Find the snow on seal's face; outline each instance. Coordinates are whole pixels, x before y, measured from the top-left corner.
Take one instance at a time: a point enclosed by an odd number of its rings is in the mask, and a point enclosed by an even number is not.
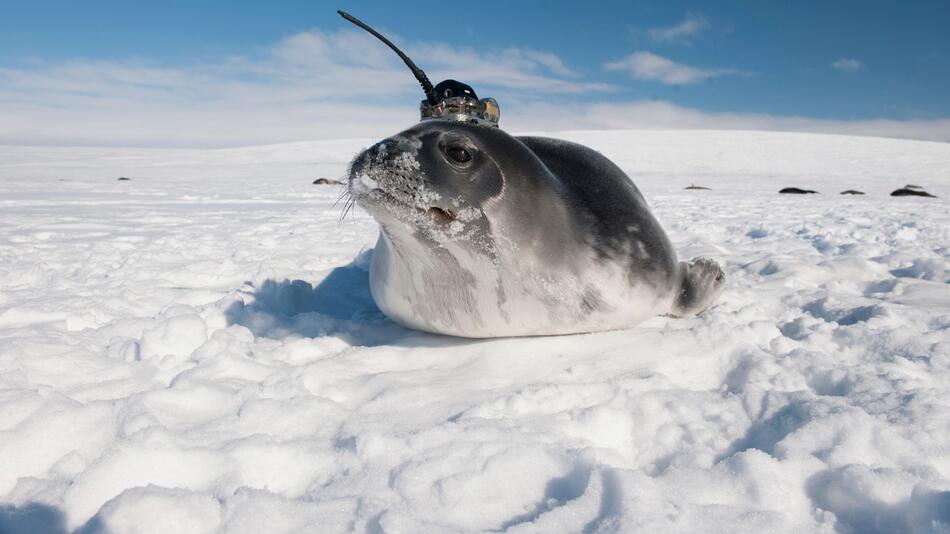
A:
[[[488,225],[482,205],[501,190],[501,177],[490,158],[483,154],[468,135],[421,127],[410,130],[382,141],[361,153],[352,163],[348,184],[349,192],[358,204],[377,218],[385,230],[391,233],[414,234],[415,238],[433,243],[458,243],[490,255],[494,245],[488,233]]]

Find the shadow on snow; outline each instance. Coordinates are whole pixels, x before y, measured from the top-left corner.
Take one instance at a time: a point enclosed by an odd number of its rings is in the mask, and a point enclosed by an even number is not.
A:
[[[329,336],[338,337],[353,346],[404,345],[423,346],[443,346],[459,339],[414,331],[401,326],[386,317],[375,304],[370,291],[368,266],[371,255],[369,251],[361,254],[349,265],[336,268],[315,286],[305,280],[265,280],[249,294],[252,298],[232,303],[225,311],[229,325],[241,325],[251,330],[256,337],[283,339],[290,337],[316,338]]]
[[[42,503],[31,502],[18,507],[7,504],[0,505],[0,534],[67,534],[65,514],[61,510]]]

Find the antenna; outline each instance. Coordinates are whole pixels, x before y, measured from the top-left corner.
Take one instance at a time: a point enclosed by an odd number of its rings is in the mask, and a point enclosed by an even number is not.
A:
[[[414,64],[412,60],[391,42],[385,37],[358,19],[341,10],[336,11],[345,19],[365,30],[380,40],[389,47],[402,59],[412,72],[424,90],[427,99],[431,106],[438,103],[432,84],[424,72]]]

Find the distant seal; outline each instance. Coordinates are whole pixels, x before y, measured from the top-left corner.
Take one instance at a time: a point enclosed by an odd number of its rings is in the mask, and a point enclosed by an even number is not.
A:
[[[935,198],[937,197],[925,191],[922,187],[915,185],[907,184],[904,188],[900,188],[894,191],[889,195],[897,197],[904,196],[917,196]]]
[[[817,191],[813,190],[803,189],[795,187],[785,187],[778,192],[781,194],[817,194]]]
[[[500,129],[457,122],[429,120],[378,143],[356,156],[350,167],[347,186],[352,199],[379,222],[380,233],[370,267],[370,288],[375,302],[386,315],[404,326],[430,332],[473,338],[576,333],[626,328],[657,314],[693,316],[713,304],[725,286],[723,272],[712,259],[679,262],[670,241],[650,211],[639,190],[620,168],[594,150],[566,141],[537,137],[513,137]]]

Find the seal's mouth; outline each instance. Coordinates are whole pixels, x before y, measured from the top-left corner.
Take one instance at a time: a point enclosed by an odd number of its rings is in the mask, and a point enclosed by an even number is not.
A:
[[[457,215],[450,209],[444,209],[434,206],[425,211],[425,213],[428,218],[438,224],[445,225],[451,224],[453,222],[457,219]]]
[[[432,205],[425,207],[425,203],[421,206],[410,200],[381,189],[374,189],[370,194],[360,197],[365,207],[366,201],[387,207],[389,211],[397,215],[402,214],[403,218],[409,215],[409,221],[423,219],[439,226],[447,226],[459,219],[459,213],[452,208]]]

